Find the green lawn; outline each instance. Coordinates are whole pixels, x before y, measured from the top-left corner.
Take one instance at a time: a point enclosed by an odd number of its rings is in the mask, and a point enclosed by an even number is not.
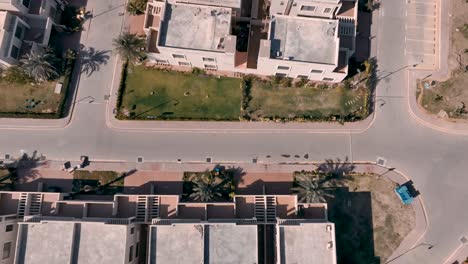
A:
[[[314,120],[325,120],[332,115],[335,116],[345,116],[353,113],[357,117],[366,117],[366,109],[365,105],[367,98],[367,93],[365,88],[360,88],[356,90],[347,89],[342,86],[327,89],[312,87],[285,87],[278,85],[273,86],[271,82],[254,80],[251,91],[251,99],[246,111],[253,120],[265,118],[271,119],[276,118],[291,119],[304,117]]]
[[[4,81],[0,81],[0,113],[54,113],[57,111],[60,104],[61,96],[60,94],[55,94],[54,90],[56,82],[47,82],[40,84],[31,85],[30,83],[25,84],[13,83],[8,83]]]
[[[153,69],[147,69],[143,66],[129,66],[125,90],[123,95],[121,112],[139,119],[176,119],[213,120],[238,120],[240,113],[241,91],[241,79],[231,78],[201,77],[188,73],[171,72]]]

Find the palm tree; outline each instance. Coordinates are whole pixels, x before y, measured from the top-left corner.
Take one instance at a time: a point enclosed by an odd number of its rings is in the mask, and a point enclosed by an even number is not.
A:
[[[317,203],[326,202],[325,197],[332,197],[334,196],[325,192],[324,187],[321,183],[318,175],[314,174],[301,174],[296,176],[297,186],[292,188],[292,191],[298,194],[299,202],[308,203]]]
[[[21,65],[21,69],[31,78],[37,81],[41,81],[48,80],[58,77],[59,75],[55,67],[50,63],[56,58],[52,53],[31,51],[31,52],[27,54],[24,58],[20,60]]]
[[[214,179],[201,176],[201,177],[193,182],[195,186],[194,186],[192,190],[194,192],[190,194],[190,197],[194,199],[203,202],[208,202],[213,200],[217,197],[221,197],[222,196],[220,186],[220,184],[215,183]]]
[[[113,41],[113,45],[120,56],[127,62],[135,62],[140,61],[145,58],[146,54],[144,50],[146,46],[146,42],[144,38],[138,37],[137,35],[126,32],[122,34]]]
[[[344,179],[346,178],[346,174],[352,173],[355,169],[355,165],[351,162],[349,160],[347,156],[346,159],[342,161],[338,157],[335,162],[333,159],[325,159],[325,162],[319,165],[317,169],[317,173],[318,173],[325,176],[325,177],[326,178],[322,179],[322,183],[334,179],[339,180]]]
[[[135,15],[139,15],[144,14],[146,7],[147,0],[132,0],[130,1],[129,1],[126,8],[128,13],[135,16]]]

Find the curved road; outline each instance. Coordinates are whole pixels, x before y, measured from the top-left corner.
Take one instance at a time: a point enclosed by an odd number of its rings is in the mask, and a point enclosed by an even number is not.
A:
[[[103,95],[109,94],[115,65],[115,55],[110,60],[97,71],[89,76],[82,74],[77,95],[77,101],[88,96],[95,98],[95,102],[82,101],[76,104],[71,122],[65,128],[55,129],[28,128],[0,129],[0,154],[19,155],[21,149],[30,154],[34,149],[52,159],[76,160],[82,154],[90,155],[91,159],[136,161],[137,156],[143,156],[146,161],[204,161],[206,157],[212,157],[215,162],[248,162],[256,156],[260,162],[318,161],[328,158],[349,158],[354,161],[374,161],[379,157],[387,158],[387,166],[396,168],[413,179],[425,202],[429,221],[429,227],[421,242],[435,245],[430,251],[425,247],[417,247],[391,263],[441,263],[461,245],[460,237],[468,234],[468,163],[465,156],[468,151],[468,136],[442,133],[421,125],[409,114],[407,78],[406,70],[399,71],[378,82],[377,97],[385,101],[385,105],[377,109],[375,121],[370,128],[361,133],[308,133],[280,131],[257,134],[253,133],[183,132],[137,132],[112,130],[107,127],[105,118],[106,102]],[[377,53],[380,74],[385,75],[408,65],[404,52],[405,22],[405,10],[406,4],[404,0],[382,0],[380,21],[378,26]],[[82,34],[82,43],[97,50],[110,50],[112,39],[121,31],[122,19],[118,13],[123,11],[123,0],[100,0],[88,2],[88,9],[93,9],[94,18],[89,21],[89,29]],[[284,158],[283,154],[294,156],[308,154],[308,159]]]

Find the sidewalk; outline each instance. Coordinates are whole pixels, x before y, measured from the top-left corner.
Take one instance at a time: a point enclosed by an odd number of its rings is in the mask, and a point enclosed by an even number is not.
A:
[[[449,34],[452,22],[450,19],[451,8],[450,1],[439,0],[440,6],[438,11],[439,19],[438,27],[439,35],[438,56],[439,68],[436,70],[409,70],[407,75],[408,81],[408,87],[409,109],[410,113],[417,121],[430,128],[444,132],[456,134],[468,134],[468,121],[459,119],[444,119],[440,118],[436,115],[426,112],[419,104],[416,97],[417,85],[417,79],[423,79],[429,75],[432,79],[442,81],[448,79],[450,76],[448,61],[448,55],[450,51],[450,41]]]
[[[85,168],[87,170],[109,170],[121,172],[136,170],[140,173],[146,174],[151,179],[150,173],[162,172],[173,177],[180,177],[181,173],[185,171],[203,171],[207,169],[211,169],[217,164],[205,163],[138,163],[130,162],[124,163],[102,162],[95,162],[91,161],[90,165]],[[396,257],[417,245],[426,232],[429,224],[427,218],[425,209],[422,198],[419,195],[412,204],[416,214],[416,226],[405,238],[397,249],[389,259]],[[253,163],[243,164],[228,163],[222,165],[228,167],[240,167],[244,172],[253,173],[269,173],[273,174],[290,173],[303,170],[314,170],[320,163],[316,162],[312,162],[308,164],[251,164]],[[410,180],[410,178],[401,173],[396,170],[390,171],[387,168],[379,166],[373,163],[357,163],[354,172],[361,173],[372,173],[386,177],[395,183],[402,184]],[[61,168],[62,162],[56,161],[50,161],[39,169],[46,170],[56,170]],[[137,183],[142,183],[140,178]]]

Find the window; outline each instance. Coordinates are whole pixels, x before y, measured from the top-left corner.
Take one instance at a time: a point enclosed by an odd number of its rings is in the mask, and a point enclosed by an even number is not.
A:
[[[139,242],[137,242],[135,250],[135,258],[138,258],[139,256]]]
[[[133,246],[134,245],[130,246],[129,251],[129,261],[130,263],[133,259]]]
[[[13,44],[10,55],[13,58],[18,59],[19,55],[19,50],[20,52],[19,48],[14,45]]]
[[[330,8],[325,8],[323,12],[324,13],[330,13],[332,9]]]
[[[203,57],[203,61],[214,62],[215,60],[216,59],[212,58]]]
[[[278,66],[277,69],[280,70],[288,70],[291,68],[288,66]]]
[[[133,236],[135,229],[134,227],[131,227],[130,231],[130,235],[131,233]]]
[[[311,73],[321,73],[319,74],[323,73],[323,70],[317,70],[313,69],[312,68]]]
[[[19,23],[16,28],[15,35],[16,38],[22,39],[23,35],[23,28]]]
[[[206,64],[204,65],[205,69],[210,69],[214,70],[217,69],[216,65],[210,65]]]
[[[331,78],[324,78],[321,80],[331,82],[335,79]]]
[[[275,75],[278,77],[287,77],[287,74],[283,73],[276,73]]]
[[[192,65],[190,63],[186,62],[178,62],[179,66],[186,66],[190,67]]]
[[[185,59],[185,55],[173,54],[172,53],[172,57],[178,59]]]
[[[316,7],[314,6],[310,6],[304,5],[302,6],[301,7],[301,11],[311,11],[311,12],[315,11]]]
[[[4,260],[9,258],[10,257],[11,243],[12,242],[6,242],[5,244],[4,242],[3,251],[3,255],[2,259]]]
[[[306,75],[297,75],[297,78],[302,79],[308,79],[308,76]]]
[[[169,65],[169,62],[166,60],[162,60],[156,59],[156,63],[164,65]]]
[[[26,6],[24,7],[29,7],[30,3],[31,0],[23,0],[22,3],[22,5]]]
[[[10,225],[6,225],[6,227],[5,232],[9,232],[13,231],[14,227],[14,225],[12,224]]]

